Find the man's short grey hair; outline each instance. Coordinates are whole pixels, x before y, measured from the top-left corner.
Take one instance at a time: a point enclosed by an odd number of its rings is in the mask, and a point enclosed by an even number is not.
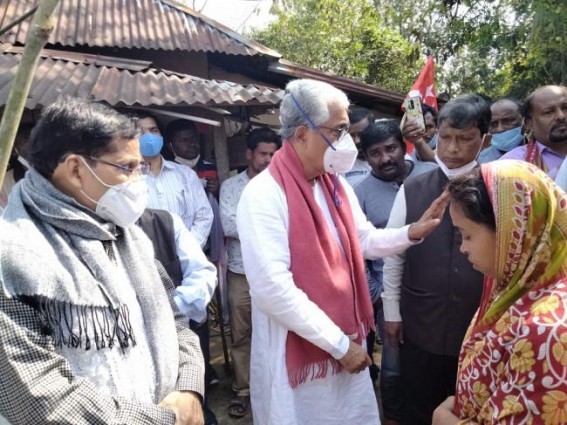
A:
[[[350,103],[345,93],[331,85],[327,83],[315,80],[305,79],[300,79],[289,82],[286,87],[286,92],[280,104],[280,119],[281,127],[280,134],[284,140],[291,137],[299,126],[309,125],[307,119],[293,100],[292,95],[304,111],[315,125],[320,125],[329,119],[330,115],[329,110],[329,104],[336,103],[348,110]]]

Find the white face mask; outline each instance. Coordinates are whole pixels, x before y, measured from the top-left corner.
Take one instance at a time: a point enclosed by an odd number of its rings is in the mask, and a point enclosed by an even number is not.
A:
[[[459,176],[467,173],[473,170],[479,163],[475,160],[460,167],[456,168],[449,169],[438,156],[437,151],[435,154],[435,160],[443,172],[449,180],[451,180]]]
[[[139,218],[147,207],[147,187],[145,181],[141,178],[133,179],[123,183],[115,185],[109,185],[103,182],[83,159],[83,161],[96,180],[108,189],[97,202],[81,190],[82,193],[90,200],[96,204],[95,213],[103,219],[108,220],[121,227],[128,227],[134,224]]]
[[[193,159],[186,159],[175,155],[174,160],[176,162],[180,164],[189,166],[190,168],[194,168],[197,164],[200,158],[200,155]]]
[[[434,159],[448,179],[451,180],[461,175],[463,175],[473,170],[478,164],[477,159],[479,155],[483,148],[487,135],[485,134],[483,137],[477,153],[474,160],[460,167],[456,168],[449,169],[444,162],[440,159],[436,150]]]
[[[324,154],[323,162],[325,171],[332,174],[341,174],[350,171],[358,155],[358,150],[350,134],[346,133],[345,135],[335,142],[331,144],[327,138],[321,135],[327,144],[329,145]]]
[[[178,156],[175,151],[172,144],[170,144],[171,151],[173,152],[174,156],[174,161],[180,164],[189,166],[189,167],[193,169],[197,164],[200,158],[200,154],[196,156],[196,157],[192,159],[188,159]]]
[[[358,151],[354,142],[350,134],[347,133],[332,144],[323,134],[319,133],[319,134],[328,145],[328,146],[324,154],[323,163],[325,171],[331,174],[338,174],[345,173],[351,170],[358,155]],[[317,132],[319,127],[315,124],[292,93],[290,92],[290,97],[306,120],[309,126],[312,130]]]

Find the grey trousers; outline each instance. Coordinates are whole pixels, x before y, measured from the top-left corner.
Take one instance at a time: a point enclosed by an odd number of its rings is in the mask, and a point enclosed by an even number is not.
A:
[[[251,302],[248,282],[244,274],[233,273],[229,270],[227,274],[229,313],[231,329],[231,354],[234,376],[232,388],[236,395],[241,396],[249,396],[250,355],[251,345],[252,326],[251,319]]]

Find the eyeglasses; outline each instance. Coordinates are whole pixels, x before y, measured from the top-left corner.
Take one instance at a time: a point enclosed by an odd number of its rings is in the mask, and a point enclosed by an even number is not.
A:
[[[291,92],[289,92],[291,98],[303,116],[306,120],[310,128],[315,131],[320,129],[324,129],[329,130],[336,140],[338,140],[345,136],[348,132],[350,128],[350,123],[338,128],[333,128],[322,126],[321,125],[317,126],[309,116],[309,115],[303,108],[299,102]],[[329,142],[325,136],[321,134],[321,135],[330,146],[333,144]]]
[[[345,136],[349,131],[350,127],[350,124],[347,124],[343,126],[338,128],[333,128],[322,126],[318,126],[315,128],[320,129],[325,129],[331,132],[331,133],[335,139],[336,140],[338,140]]]
[[[151,168],[149,163],[144,162],[140,162],[137,166],[133,168],[127,165],[118,164],[99,158],[93,156],[89,156],[89,159],[94,160],[92,161],[103,163],[103,164],[112,166],[130,175],[135,173],[141,175],[145,175],[149,174]]]

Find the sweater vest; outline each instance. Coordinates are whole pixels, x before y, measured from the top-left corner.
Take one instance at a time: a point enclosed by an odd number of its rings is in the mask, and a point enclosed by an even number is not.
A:
[[[406,252],[401,291],[400,305],[403,324],[404,337],[422,349],[433,354],[442,355],[457,356],[467,329],[479,305],[483,284],[483,275],[473,269],[471,264],[460,251],[461,235],[453,225],[447,208],[439,227],[421,243],[410,247]],[[410,180],[404,186],[407,208],[407,224],[416,222],[435,199],[443,192],[448,180],[441,170],[437,169]]]
[[[169,212],[162,210],[146,209],[136,224],[144,231],[151,241],[153,245],[155,253],[155,258],[162,264],[175,285],[176,286],[181,285],[183,277],[181,266],[177,254],[174,225],[172,216]]]

